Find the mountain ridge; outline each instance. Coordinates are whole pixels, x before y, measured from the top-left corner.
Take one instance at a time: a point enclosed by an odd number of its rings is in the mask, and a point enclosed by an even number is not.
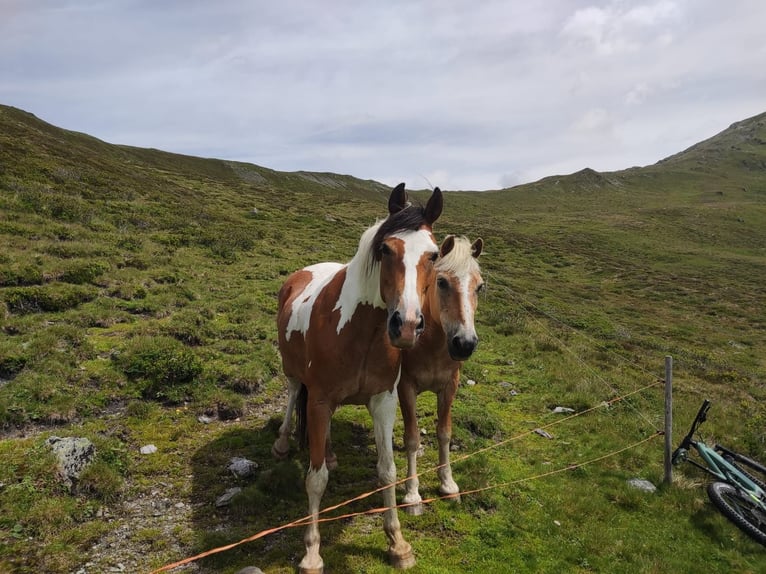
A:
[[[106,142],[88,134],[58,127],[25,110],[0,104],[0,125],[5,133],[24,137],[32,130],[50,137],[52,142],[77,147],[90,153],[115,155],[119,150],[122,161],[128,164],[138,162],[156,169],[184,169],[209,177],[226,180],[249,178],[263,184],[280,184],[287,178],[308,180],[323,186],[348,189],[363,188],[382,192],[388,187],[379,182],[350,175],[300,170],[292,172],[282,172],[252,163],[213,158],[205,158],[155,149]],[[553,174],[536,181],[490,191],[499,191],[534,187],[549,181],[568,177],[584,181],[586,186],[612,181],[616,178],[634,176],[642,170],[654,171],[658,168],[669,167],[682,170],[710,172],[720,168],[732,169],[733,165],[723,161],[727,154],[735,156],[741,167],[756,171],[766,171],[766,112],[732,123],[728,128],[681,151],[646,166],[634,166],[618,170],[599,172],[588,167],[569,174]]]

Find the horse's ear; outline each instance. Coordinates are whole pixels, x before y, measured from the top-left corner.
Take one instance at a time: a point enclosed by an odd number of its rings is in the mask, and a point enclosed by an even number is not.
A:
[[[392,215],[404,209],[407,204],[407,194],[405,190],[405,183],[400,183],[393,189],[389,199],[388,205],[389,213]]]
[[[455,235],[447,235],[441,245],[439,253],[440,257],[444,257],[451,252],[454,247],[455,243]]]
[[[439,217],[443,208],[443,198],[441,190],[437,187],[436,187],[428,201],[425,210],[425,217],[427,222],[432,225]]]
[[[481,238],[477,238],[475,242],[472,244],[471,249],[472,256],[475,258],[478,258],[482,252],[483,246],[483,241]]]

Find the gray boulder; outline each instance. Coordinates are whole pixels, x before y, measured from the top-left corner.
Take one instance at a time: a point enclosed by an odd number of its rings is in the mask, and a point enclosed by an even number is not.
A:
[[[81,437],[67,437],[63,438],[54,436],[48,438],[47,443],[51,448],[58,461],[57,469],[58,473],[62,480],[70,489],[75,487],[77,482],[85,468],[95,459],[96,451],[94,444],[89,439]]]

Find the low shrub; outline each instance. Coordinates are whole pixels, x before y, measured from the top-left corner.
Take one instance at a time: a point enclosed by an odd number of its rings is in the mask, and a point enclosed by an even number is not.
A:
[[[108,271],[110,267],[108,263],[100,261],[89,261],[89,262],[73,264],[64,271],[59,279],[63,282],[77,284],[83,284],[91,282],[96,278]]]
[[[137,382],[144,397],[177,402],[183,399],[188,393],[191,385],[202,372],[203,365],[201,359],[190,349],[175,339],[164,336],[141,336],[130,341],[124,350],[114,356],[114,360],[128,378]]]
[[[10,312],[20,314],[39,312],[58,312],[73,308],[96,298],[98,291],[92,287],[54,283],[48,285],[11,288],[6,290],[2,296]]]

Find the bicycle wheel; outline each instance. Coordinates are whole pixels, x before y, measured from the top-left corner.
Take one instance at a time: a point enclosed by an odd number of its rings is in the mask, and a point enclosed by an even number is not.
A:
[[[761,544],[766,545],[766,511],[755,501],[735,487],[725,482],[714,482],[708,485],[708,494],[710,499],[720,512],[744,532]]]

